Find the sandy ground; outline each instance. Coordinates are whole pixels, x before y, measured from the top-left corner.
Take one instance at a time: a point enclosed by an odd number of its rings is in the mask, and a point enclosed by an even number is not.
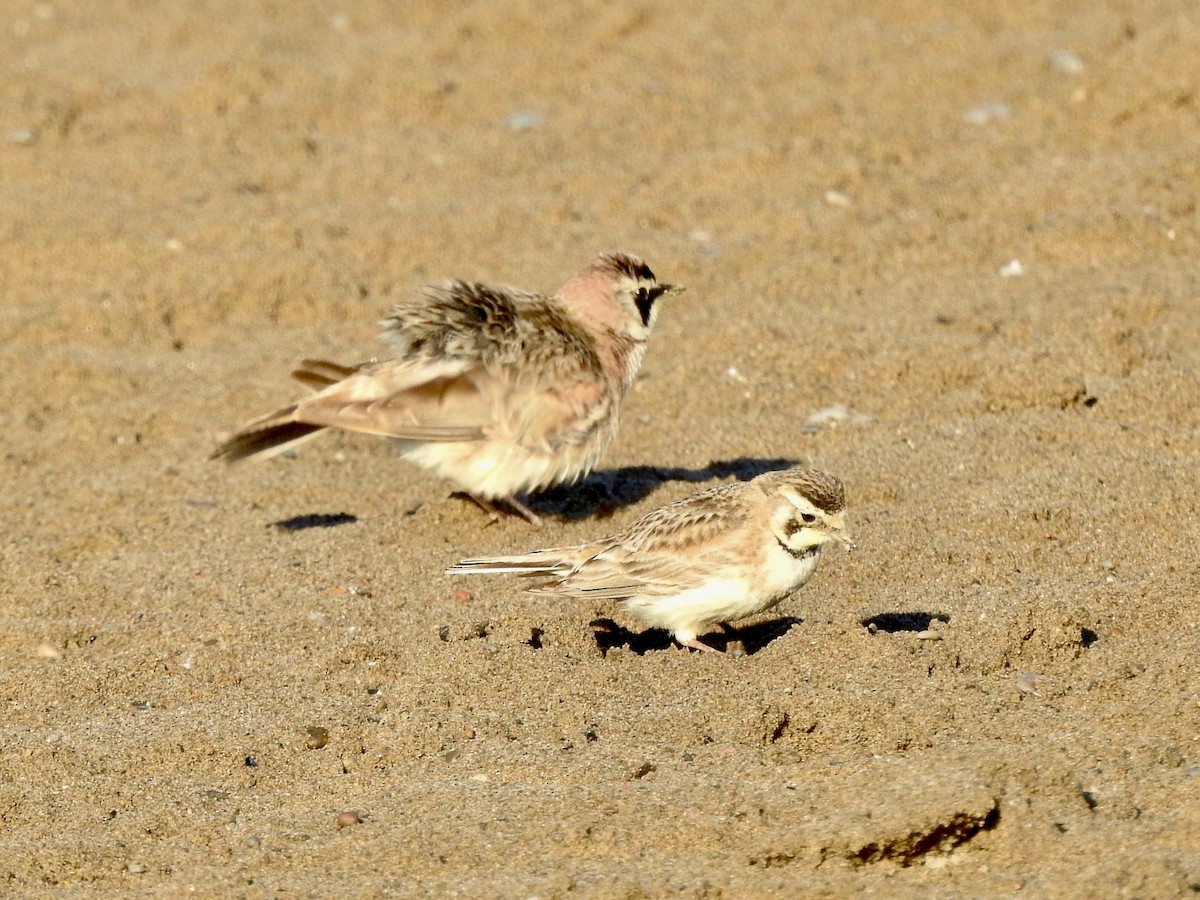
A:
[[[158,895],[767,896],[1176,896],[1200,891],[1200,567],[1200,329],[1197,195],[1200,190],[1200,24],[1194,0],[1073,2],[611,3],[25,3],[0,6],[0,381],[4,435],[0,608],[0,894],[73,896],[118,889]],[[689,291],[665,307],[614,448],[586,484],[536,501],[551,517],[540,534],[515,519],[484,529],[481,514],[375,439],[341,435],[308,445],[294,458],[229,468],[205,458],[229,427],[293,398],[287,369],[305,355],[357,361],[380,352],[375,323],[396,296],[449,275],[551,290],[599,250],[628,248]],[[512,580],[452,580],[441,569],[462,557],[596,537],[673,498],[787,461],[815,464],[845,479],[859,553],[830,555],[805,590],[741,630],[744,657],[681,651],[612,607],[529,596]],[[836,403],[870,418],[813,428],[808,416]]]

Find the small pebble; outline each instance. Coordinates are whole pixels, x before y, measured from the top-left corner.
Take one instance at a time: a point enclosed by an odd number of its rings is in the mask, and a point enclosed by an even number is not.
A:
[[[438,631],[439,639],[444,642],[449,642],[451,637],[450,625],[440,625]]]
[[[336,825],[339,829],[358,825],[363,823],[364,819],[361,813],[357,810],[347,810],[338,814],[336,818]]]
[[[254,835],[244,838],[243,845],[248,848],[254,848],[260,846],[262,842],[261,837]]]
[[[1045,676],[1035,673],[1029,672],[1025,672],[1017,675],[1015,682],[1018,692],[1022,694],[1032,694],[1035,696],[1041,696],[1036,689],[1037,683],[1043,680]]]
[[[315,750],[323,748],[329,743],[330,737],[328,729],[320,726],[307,726],[306,731],[305,748],[309,750]]]
[[[473,598],[472,592],[464,588],[458,588],[455,593],[455,598],[458,602],[463,603],[470,602]]]
[[[1016,277],[1025,274],[1025,269],[1022,263],[1018,259],[1014,259],[999,269],[999,275],[1002,277]]]
[[[849,196],[842,192],[837,190],[830,189],[825,191],[824,195],[824,199],[827,204],[844,208],[848,208],[852,206],[852,202]]]
[[[540,125],[543,121],[543,117],[541,113],[534,111],[520,111],[512,114],[506,118],[504,124],[510,130],[517,132],[522,132],[530,130]]]
[[[1083,387],[1078,399],[1084,406],[1090,407],[1094,406],[1104,398],[1119,390],[1119,382],[1115,379],[1099,376],[1089,376],[1084,379]],[[1108,568],[1112,568],[1111,563]]]
[[[1081,59],[1075,54],[1065,50],[1056,50],[1049,55],[1048,62],[1051,68],[1069,75],[1081,74],[1084,70],[1084,65]]]
[[[991,102],[978,105],[970,109],[964,114],[963,121],[968,124],[980,126],[986,125],[994,121],[1002,121],[1011,118],[1011,109],[1004,103]]]
[[[644,762],[639,768],[632,773],[632,780],[639,780],[656,771],[657,767],[653,764],[649,762]]]
[[[922,630],[924,631],[917,632],[915,636],[917,640],[927,640],[931,641],[942,640],[944,636],[939,632],[931,630]]]
[[[875,420],[873,416],[855,411],[840,403],[836,403],[814,412],[806,418],[805,424],[818,427],[829,424],[843,424],[864,425],[873,423]]]
[[[61,658],[62,654],[55,646],[48,642],[42,642],[36,647],[35,654],[38,658],[45,659],[57,659]]]
[[[141,863],[132,862],[127,864],[126,868],[129,873],[134,874],[141,874],[147,872],[147,867]]]
[[[20,145],[31,145],[37,142],[37,134],[34,130],[26,128],[10,130],[5,137],[9,143]]]

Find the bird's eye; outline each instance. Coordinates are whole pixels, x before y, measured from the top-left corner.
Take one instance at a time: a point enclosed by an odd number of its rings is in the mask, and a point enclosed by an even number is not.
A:
[[[654,300],[647,287],[639,287],[635,295],[635,304],[641,319],[643,326],[649,327]]]
[[[816,522],[817,518],[815,515],[808,513],[802,513],[800,517],[802,521],[806,524],[812,524]]]

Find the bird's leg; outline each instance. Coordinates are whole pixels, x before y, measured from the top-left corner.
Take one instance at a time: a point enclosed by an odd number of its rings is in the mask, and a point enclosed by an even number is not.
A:
[[[676,638],[682,647],[695,649],[701,651],[720,654],[723,654],[723,651],[703,643],[695,638],[685,641],[680,641]]]
[[[535,528],[540,529],[542,525],[541,518],[514,496],[505,499],[505,503],[526,520],[529,524]]]
[[[484,527],[488,527],[495,524],[499,521],[502,509],[501,503],[505,504],[514,512],[523,518],[535,528],[540,528],[542,523],[540,518],[523,504],[518,501],[514,496],[499,502],[492,501],[481,498],[469,492],[461,492],[483,511],[488,514],[488,520]]]
[[[483,511],[487,515],[488,519],[483,527],[489,527],[497,523],[500,517],[500,512],[494,503],[489,502],[482,499],[469,492],[463,491],[462,495],[469,499]]]

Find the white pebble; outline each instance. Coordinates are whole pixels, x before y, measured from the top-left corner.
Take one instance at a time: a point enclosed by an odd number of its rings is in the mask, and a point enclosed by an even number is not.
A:
[[[505,126],[513,131],[521,132],[530,130],[540,125],[543,121],[543,117],[541,113],[534,111],[520,111],[512,114],[505,119]]]
[[[842,192],[834,189],[825,190],[824,199],[827,204],[840,207],[847,208],[851,206],[852,202],[849,196]]]
[[[994,102],[977,105],[966,112],[962,120],[968,124],[982,126],[992,122],[1005,120],[1011,117],[1011,109],[1006,104]]]
[[[1028,672],[1017,674],[1015,681],[1018,692],[1022,694],[1032,694],[1036,696],[1041,696],[1036,689],[1036,685],[1041,681],[1045,680],[1045,676],[1036,673]]]
[[[845,424],[864,425],[873,423],[875,419],[871,415],[855,411],[840,403],[836,403],[811,413],[804,422],[809,425],[818,426],[829,424]]]
[[[1051,68],[1070,75],[1081,74],[1084,70],[1084,65],[1081,59],[1075,54],[1065,50],[1056,50],[1049,55],[1048,61]]]
[[[1015,277],[1025,274],[1025,270],[1023,265],[1018,259],[1014,259],[999,269],[999,275],[1002,277]]]

